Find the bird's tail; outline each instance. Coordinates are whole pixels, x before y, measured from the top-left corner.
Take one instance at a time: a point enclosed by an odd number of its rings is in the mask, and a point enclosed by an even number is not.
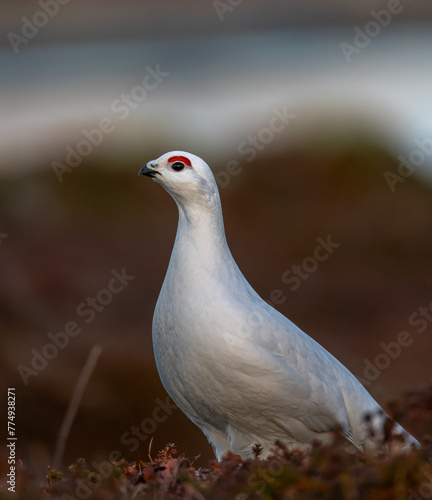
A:
[[[401,452],[407,452],[415,448],[421,447],[419,441],[415,438],[399,424],[392,419],[386,412],[380,410],[372,414],[366,415],[365,420],[369,435],[365,445],[365,449],[380,450],[394,453]]]

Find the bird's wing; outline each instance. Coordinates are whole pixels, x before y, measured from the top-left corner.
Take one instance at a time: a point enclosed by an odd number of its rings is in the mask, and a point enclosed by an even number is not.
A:
[[[269,418],[278,421],[282,427],[291,421],[299,421],[315,433],[329,432],[339,428],[347,438],[349,434],[349,420],[341,386],[343,376],[352,376],[327,351],[305,334],[287,319],[272,309],[271,315],[265,314],[263,325],[248,326],[246,335],[244,327],[242,336],[232,335],[228,362],[236,366],[236,384],[254,393],[252,398],[253,404],[260,404],[260,411]]]

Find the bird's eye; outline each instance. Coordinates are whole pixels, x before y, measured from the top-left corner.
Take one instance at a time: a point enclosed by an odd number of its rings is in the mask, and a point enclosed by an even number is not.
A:
[[[180,162],[177,161],[172,164],[171,167],[174,171],[180,171],[184,169],[185,167],[184,163]]]

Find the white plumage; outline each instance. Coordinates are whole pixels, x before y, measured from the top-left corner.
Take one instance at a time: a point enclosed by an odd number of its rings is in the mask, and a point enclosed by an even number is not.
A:
[[[253,446],[258,443],[263,447],[263,456],[269,454],[277,439],[289,446],[309,446],[315,438],[327,443],[332,440],[335,431],[341,432],[349,444],[361,449],[381,448],[384,412],[356,378],[335,358],[289,320],[261,299],[246,280],[232,257],[226,241],[220,200],[216,182],[208,165],[196,155],[174,150],[149,163],[140,170],[140,174],[150,176],[170,193],[178,206],[179,218],[177,234],[167,273],[156,306],[153,322],[153,341],[157,366],[162,382],[172,398],[183,411],[204,433],[212,444],[219,460],[229,451],[245,457],[251,456]],[[405,448],[419,443],[396,423],[392,432],[404,436]],[[370,436],[371,426],[376,433]],[[366,422],[366,415],[373,417]]]

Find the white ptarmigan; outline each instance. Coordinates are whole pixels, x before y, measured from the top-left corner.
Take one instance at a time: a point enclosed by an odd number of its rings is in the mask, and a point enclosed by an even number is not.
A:
[[[316,439],[329,443],[338,431],[346,438],[347,444],[365,450],[383,448],[383,423],[388,417],[356,378],[337,359],[285,317],[260,298],[242,274],[232,256],[226,241],[219,193],[212,171],[202,159],[188,152],[172,151],[142,167],[138,175],[147,175],[164,187],[175,200],[179,211],[178,229],[170,262],[154,313],[153,324],[153,341],[157,367],[164,387],[178,406],[204,433],[213,446],[219,461],[228,451],[250,458],[255,443],[261,445],[263,456],[269,455],[277,439],[290,447],[307,447]],[[404,450],[420,444],[398,424],[394,424],[392,432],[401,436]]]

